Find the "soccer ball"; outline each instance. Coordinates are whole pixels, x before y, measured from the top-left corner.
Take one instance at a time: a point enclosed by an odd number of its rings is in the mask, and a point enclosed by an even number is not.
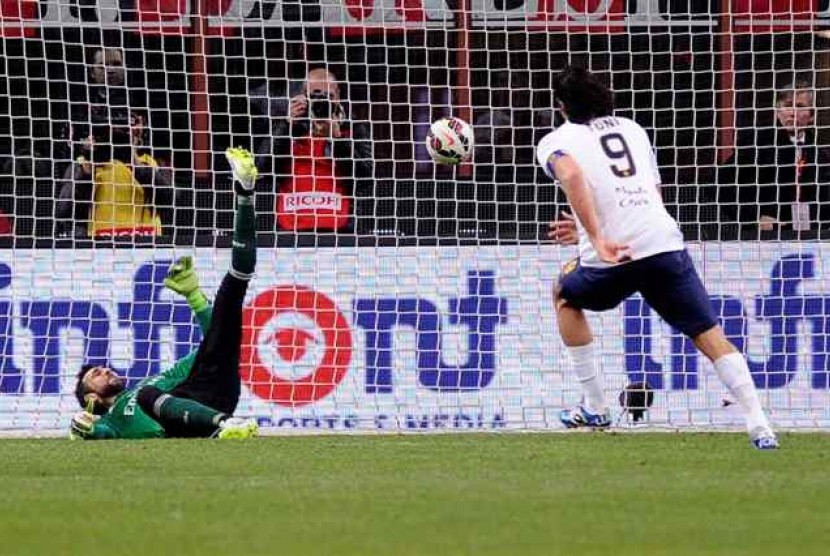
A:
[[[432,124],[426,138],[426,147],[433,161],[440,164],[457,165],[469,159],[473,149],[474,140],[472,127],[462,119],[456,117],[440,118]]]

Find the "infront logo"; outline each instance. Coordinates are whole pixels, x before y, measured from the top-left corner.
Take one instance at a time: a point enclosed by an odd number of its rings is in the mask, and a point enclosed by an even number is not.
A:
[[[794,379],[799,371],[799,350],[809,351],[811,362],[811,384],[814,389],[830,389],[830,357],[827,352],[830,341],[830,295],[804,293],[801,288],[805,282],[816,279],[817,257],[812,253],[798,253],[782,257],[774,263],[769,274],[768,291],[754,295],[754,316],[748,315],[742,299],[726,295],[711,295],[711,302],[726,335],[739,350],[745,354],[755,385],[764,389],[777,389],[787,387]],[[674,329],[671,334],[668,364],[665,369],[656,344],[651,308],[638,296],[628,299],[624,304],[623,326],[625,338],[625,368],[630,381],[647,383],[652,389],[695,390],[700,388],[699,356],[693,342]],[[763,360],[748,352],[749,326],[751,321],[765,325],[769,335]]]
[[[390,394],[395,388],[394,357],[397,349],[395,332],[406,329],[414,333],[416,352],[416,375],[419,386],[435,392],[457,392],[481,390],[489,385],[495,375],[497,359],[496,335],[498,326],[507,321],[507,299],[496,296],[494,272],[473,270],[467,274],[467,296],[448,299],[447,324],[464,330],[467,348],[465,360],[454,363],[445,362],[442,340],[446,326],[440,310],[433,302],[419,297],[357,298],[352,303],[353,323],[349,322],[330,298],[319,292],[300,286],[279,286],[259,294],[243,311],[243,329],[239,376],[255,395],[266,401],[289,407],[304,406],[320,400],[331,394],[345,378],[350,368],[355,334],[361,333],[365,358],[362,380],[366,394]]]

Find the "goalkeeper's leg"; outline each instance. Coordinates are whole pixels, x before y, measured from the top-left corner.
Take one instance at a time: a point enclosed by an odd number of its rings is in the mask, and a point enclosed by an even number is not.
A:
[[[214,304],[211,326],[200,345],[190,377],[163,398],[147,395],[141,407],[159,421],[172,436],[209,436],[219,428],[219,436],[228,431],[233,421],[225,421],[235,410],[240,397],[239,359],[242,329],[242,309],[247,286],[254,273],[256,261],[256,241],[253,190],[257,172],[250,154],[240,149],[229,149],[227,156],[234,172],[237,207],[233,234],[231,267],[221,283]],[[250,429],[252,424],[246,423],[242,429]]]
[[[185,397],[186,393],[173,394],[164,392],[153,386],[145,386],[137,393],[137,402],[145,413],[151,416],[163,426],[168,437],[205,437],[216,436],[220,438],[249,438],[257,435],[258,427],[255,421],[237,418],[212,408],[193,399]]]

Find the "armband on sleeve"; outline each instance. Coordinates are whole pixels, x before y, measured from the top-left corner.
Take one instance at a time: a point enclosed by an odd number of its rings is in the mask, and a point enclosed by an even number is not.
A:
[[[566,155],[567,153],[560,149],[556,149],[558,150],[553,151],[548,159],[547,164],[548,168],[548,172],[550,176],[555,177],[555,173],[554,164],[556,160]]]

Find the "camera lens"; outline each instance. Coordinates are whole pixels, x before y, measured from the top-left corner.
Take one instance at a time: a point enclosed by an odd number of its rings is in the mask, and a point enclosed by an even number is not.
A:
[[[312,91],[309,95],[309,111],[312,117],[320,119],[325,118],[329,118],[331,114],[331,98],[329,94],[321,91]]]

